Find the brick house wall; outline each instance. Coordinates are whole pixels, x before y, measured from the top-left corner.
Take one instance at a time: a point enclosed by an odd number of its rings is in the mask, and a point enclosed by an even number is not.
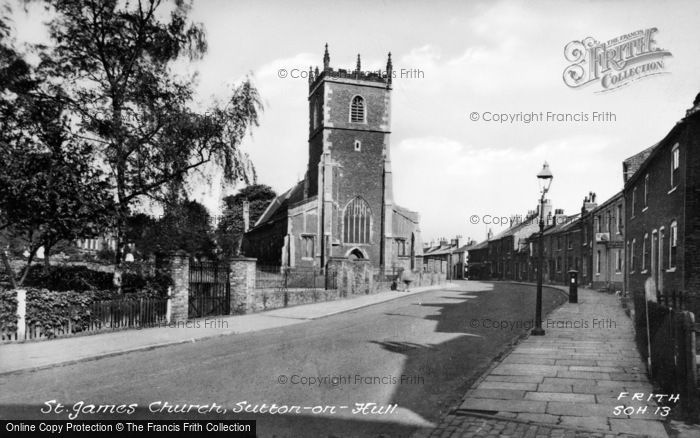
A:
[[[700,161],[698,157],[700,114],[696,113],[680,121],[654,149],[635,174],[628,179],[624,189],[626,219],[625,223],[629,289],[634,295],[638,312],[644,303],[644,285],[648,278],[653,279],[659,295],[673,291],[683,291],[697,300],[700,283],[700,270],[698,266],[700,239],[700,222],[697,217],[700,212],[698,204]],[[672,257],[671,241],[674,223],[677,235],[675,257]],[[672,167],[674,152],[677,148],[679,167],[675,172]],[[694,311],[699,311],[696,300]]]
[[[595,289],[618,290],[623,290],[625,266],[624,209],[624,197],[621,191],[590,212],[590,216],[587,221],[590,264],[587,271],[591,287]]]

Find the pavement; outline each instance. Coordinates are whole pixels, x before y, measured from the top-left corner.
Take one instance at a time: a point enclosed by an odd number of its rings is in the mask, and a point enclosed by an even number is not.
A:
[[[663,414],[664,408],[648,397],[655,392],[646,375],[646,367],[635,346],[633,323],[625,313],[615,295],[579,288],[579,303],[567,303],[556,309],[542,320],[545,336],[528,336],[477,380],[458,405],[441,422],[437,428],[419,431],[414,437],[471,437],[500,436],[523,437],[609,437],[632,436],[667,437]],[[632,400],[634,394],[641,394],[642,400]]]
[[[58,366],[172,345],[198,341],[216,337],[258,331],[273,328],[289,326],[346,312],[430,290],[456,287],[455,283],[445,283],[440,285],[412,288],[408,291],[390,291],[344,299],[277,309],[260,313],[232,316],[220,316],[191,320],[176,326],[177,330],[173,330],[175,325],[97,333],[90,335],[69,337],[50,340],[0,344],[0,375],[31,371]]]

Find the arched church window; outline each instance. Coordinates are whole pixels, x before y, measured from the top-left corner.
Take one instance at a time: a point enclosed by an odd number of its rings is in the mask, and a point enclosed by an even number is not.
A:
[[[370,243],[371,215],[371,211],[367,202],[360,197],[356,197],[346,205],[344,216],[344,220],[343,239],[344,243]]]
[[[365,108],[364,99],[360,96],[355,96],[352,100],[351,104],[350,113],[350,121],[353,122],[363,123],[365,120]]]

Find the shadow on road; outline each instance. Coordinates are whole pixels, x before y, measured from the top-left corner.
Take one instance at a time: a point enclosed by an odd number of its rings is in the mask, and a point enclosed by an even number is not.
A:
[[[478,377],[513,344],[528,332],[523,328],[501,328],[503,320],[507,323],[519,321],[526,322],[533,318],[535,307],[535,288],[531,286],[516,285],[505,283],[487,283],[461,282],[459,288],[427,302],[417,304],[424,312],[423,318],[435,322],[434,333],[444,333],[447,340],[438,343],[422,344],[403,342],[375,340],[370,341],[393,353],[405,355],[405,363],[401,374],[407,378],[395,386],[392,402],[434,423],[438,421],[440,416],[455,405]],[[565,302],[563,294],[553,289],[543,288],[543,314],[545,315]]]

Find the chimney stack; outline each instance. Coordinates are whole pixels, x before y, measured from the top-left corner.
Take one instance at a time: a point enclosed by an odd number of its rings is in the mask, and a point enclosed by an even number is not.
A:
[[[693,106],[689,109],[686,112],[686,117],[687,117],[696,112],[700,111],[700,93],[699,93],[693,102]]]
[[[584,214],[593,210],[597,207],[597,203],[595,202],[596,194],[593,192],[589,192],[589,195],[584,198],[581,213]]]

